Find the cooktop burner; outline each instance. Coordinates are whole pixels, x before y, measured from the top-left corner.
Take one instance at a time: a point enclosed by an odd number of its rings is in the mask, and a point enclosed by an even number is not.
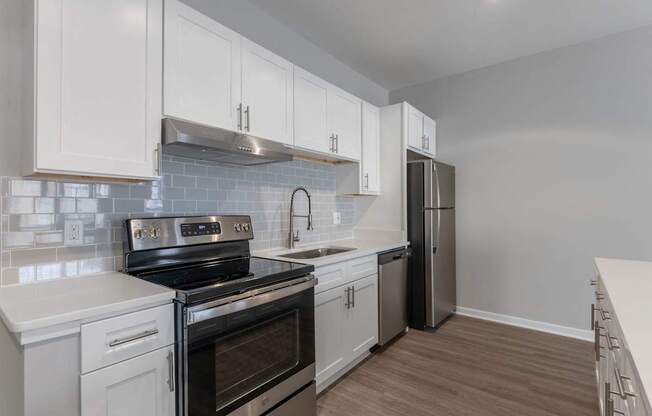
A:
[[[302,276],[310,273],[314,270],[314,266],[255,257],[242,258],[198,264],[143,273],[137,275],[142,279],[174,289],[186,303],[191,303],[224,296]]]

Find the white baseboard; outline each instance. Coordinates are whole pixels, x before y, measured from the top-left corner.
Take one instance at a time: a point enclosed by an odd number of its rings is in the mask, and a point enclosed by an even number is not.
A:
[[[458,306],[457,309],[457,314],[470,317],[491,321],[505,324],[558,335],[588,341],[593,341],[593,331],[558,325],[544,322],[531,320],[507,315]]]

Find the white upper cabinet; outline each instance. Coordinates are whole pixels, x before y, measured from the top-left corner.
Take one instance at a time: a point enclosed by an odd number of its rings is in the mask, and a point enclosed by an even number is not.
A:
[[[427,116],[424,115],[423,128],[424,139],[425,145],[424,151],[429,154],[433,156],[436,154],[436,122]]]
[[[294,144],[299,147],[320,152],[331,152],[332,148],[332,141],[329,137],[328,127],[327,110],[329,84],[321,79],[302,69],[295,66],[294,71]]]
[[[408,145],[414,149],[422,150],[424,146],[423,123],[423,114],[414,108],[408,105]]]
[[[272,53],[258,45],[242,37],[242,97],[243,127],[244,131],[256,136],[287,144],[293,144],[293,125],[292,121],[293,113],[293,65],[288,61]]]
[[[287,144],[293,144],[293,64],[272,53],[177,0],[166,0],[165,61],[165,81],[164,112],[166,116],[178,118],[210,126],[236,131]]]
[[[35,50],[34,133],[33,144],[27,152],[28,173],[45,173],[143,179],[153,179],[159,175],[157,146],[160,142],[161,131],[163,0],[127,0],[103,1],[37,0],[35,4]]]
[[[165,17],[165,48],[164,111],[165,115],[212,126],[233,130],[239,129],[238,107],[241,101],[241,36],[191,8],[175,0],[167,0],[166,4]]]
[[[408,105],[407,115],[408,121],[408,146],[410,149],[429,156],[435,156],[436,152],[436,122],[429,117],[410,105]]]
[[[367,103],[363,103],[363,111],[362,118],[363,122],[362,135],[361,185],[361,191],[364,193],[376,194],[380,192],[379,152],[380,126],[380,109]]]
[[[362,127],[361,125],[362,101],[358,98],[338,88],[331,86],[328,92],[328,129],[334,139],[333,151],[339,156],[355,160],[360,160],[361,156],[361,141]]]

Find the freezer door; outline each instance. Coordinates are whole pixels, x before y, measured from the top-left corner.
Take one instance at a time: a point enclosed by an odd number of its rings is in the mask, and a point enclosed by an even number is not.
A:
[[[453,208],[455,205],[455,167],[438,162],[433,162],[433,166],[434,172],[433,176],[434,180],[433,189],[433,207],[442,208]]]
[[[455,252],[455,209],[439,209],[432,211],[432,228],[433,242],[430,278],[426,283],[430,297],[427,319],[428,326],[434,327],[455,311],[456,299],[456,275]]]

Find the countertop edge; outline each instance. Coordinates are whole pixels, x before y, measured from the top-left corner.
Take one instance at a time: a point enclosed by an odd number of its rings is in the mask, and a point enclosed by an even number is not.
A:
[[[295,262],[296,263],[310,264],[316,267],[321,267],[347,261],[366,256],[380,253],[391,250],[409,246],[411,244],[407,241],[399,241],[383,242],[371,247],[354,247],[356,240],[346,239],[348,240],[338,240],[307,245],[291,249],[287,248],[283,249],[261,250],[254,251],[252,255],[256,257]],[[319,246],[345,246],[355,248],[354,250],[347,252],[314,259],[295,259],[281,256],[280,254],[308,250]]]
[[[96,317],[105,317],[108,315],[118,315],[124,312],[130,312],[138,308],[143,307],[157,306],[163,304],[171,302],[176,296],[176,292],[172,291],[169,293],[160,293],[99,306],[87,308],[76,311],[16,323],[10,322],[1,309],[2,320],[9,331],[16,334],[39,330],[75,322],[83,323],[81,321],[91,320]]]
[[[176,291],[138,279],[138,286],[133,287],[140,295],[118,297],[116,299],[80,307],[76,309],[48,314],[44,312],[42,316],[28,317],[24,319],[16,319],[12,318],[11,304],[0,304],[0,317],[6,329],[18,337],[26,333],[60,327],[70,324],[70,328],[95,319],[102,319],[145,308],[170,303],[176,296]],[[115,279],[116,288],[124,291],[124,279],[137,279],[121,272],[107,272],[67,278],[64,285],[69,285],[76,280],[83,279],[85,283],[90,279],[97,278],[109,279],[111,285],[111,279]],[[62,290],[56,288],[57,281],[42,282],[51,286],[53,291]],[[25,284],[26,290],[36,288],[37,283]],[[151,285],[151,293],[145,293],[150,287],[143,288],[143,284]],[[48,301],[47,297],[44,302]]]

